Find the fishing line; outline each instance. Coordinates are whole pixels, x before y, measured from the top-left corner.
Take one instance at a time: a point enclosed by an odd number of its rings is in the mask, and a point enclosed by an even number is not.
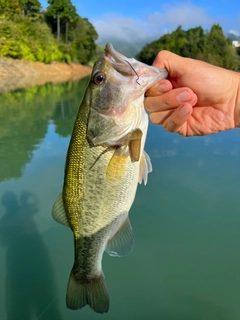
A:
[[[111,147],[108,147],[104,150],[103,151],[96,159],[90,167],[89,170],[90,171],[101,157],[102,156],[107,152],[115,148]]]
[[[47,310],[56,300],[59,296],[59,293],[50,303],[42,312],[36,319],[37,320],[44,314]]]
[[[130,63],[126,60],[125,60],[129,65],[134,72],[137,76],[136,82],[138,85],[142,85],[137,81],[139,80],[139,76],[136,71]]]

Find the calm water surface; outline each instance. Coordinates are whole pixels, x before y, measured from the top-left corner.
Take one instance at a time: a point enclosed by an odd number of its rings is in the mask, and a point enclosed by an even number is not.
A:
[[[146,149],[152,160],[154,170],[149,176],[149,181],[146,187],[140,186],[130,215],[134,232],[135,246],[134,251],[126,258],[115,258],[104,255],[103,266],[110,293],[111,303],[109,313],[103,316],[96,314],[88,307],[78,311],[68,310],[65,305],[66,286],[73,261],[73,248],[72,233],[65,227],[56,223],[51,217],[51,207],[61,191],[65,157],[73,124],[81,98],[87,84],[87,78],[82,81],[54,86],[48,85],[8,94],[0,97],[0,320],[46,320],[109,319],[140,320],[151,319],[174,320],[231,320],[240,319],[240,131],[236,130],[205,137],[185,138],[166,132],[159,127],[150,125]]]

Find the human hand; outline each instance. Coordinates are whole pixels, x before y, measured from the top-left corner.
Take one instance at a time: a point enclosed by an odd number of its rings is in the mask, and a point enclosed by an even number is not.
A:
[[[168,51],[160,51],[152,65],[159,68],[166,68],[169,73],[168,78],[161,81],[146,92],[145,107],[150,113],[150,119],[155,124],[161,124],[167,131],[176,132],[184,136],[205,135],[234,128],[240,126],[240,74],[236,72],[211,65],[202,61],[181,57]]]

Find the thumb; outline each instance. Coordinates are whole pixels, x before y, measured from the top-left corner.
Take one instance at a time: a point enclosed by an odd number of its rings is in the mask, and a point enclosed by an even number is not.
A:
[[[190,60],[192,59],[185,58],[166,50],[161,50],[157,55],[152,65],[158,68],[163,68],[167,69],[170,77],[178,77],[182,76],[185,71],[184,72],[185,61],[186,59]]]

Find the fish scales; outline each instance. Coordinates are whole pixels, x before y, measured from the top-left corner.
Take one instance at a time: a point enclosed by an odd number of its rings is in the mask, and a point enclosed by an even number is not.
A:
[[[107,312],[109,307],[109,297],[101,265],[104,249],[112,256],[121,256],[129,254],[133,247],[132,229],[128,216],[129,211],[135,196],[138,182],[147,181],[147,176],[151,169],[150,159],[144,151],[144,147],[148,124],[148,117],[143,106],[144,94],[146,89],[161,79],[167,76],[166,70],[148,66],[133,59],[128,59],[113,49],[111,45],[107,44],[104,53],[94,65],[91,78],[77,115],[72,136],[69,145],[66,161],[63,191],[55,203],[53,209],[53,216],[55,220],[70,227],[74,236],[74,264],[69,278],[66,301],[67,305],[70,309],[78,309],[83,307],[87,304],[97,312],[102,313]]]

